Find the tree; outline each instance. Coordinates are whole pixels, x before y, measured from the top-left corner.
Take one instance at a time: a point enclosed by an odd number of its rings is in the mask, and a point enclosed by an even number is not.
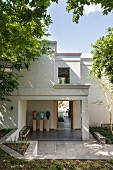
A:
[[[112,54],[113,48],[113,28],[108,28],[108,31],[106,36],[103,36],[98,40],[96,42],[93,46],[92,55],[93,53],[93,66],[92,71],[99,79],[104,73],[104,76],[107,76],[110,82],[113,84],[113,52]],[[77,24],[80,18],[83,14],[84,9],[85,5],[94,5],[101,4],[101,6],[103,9],[103,15],[107,15],[109,12],[113,11],[113,1],[111,0],[76,0],[67,0],[67,10],[69,13],[72,9],[73,13],[73,22],[74,20]]]
[[[100,80],[103,76],[107,77],[111,84],[112,83],[113,85],[113,28],[109,28],[108,31],[107,35],[105,36],[103,36],[98,40],[96,42],[93,46],[92,55],[93,53],[93,66],[91,72],[93,72],[97,78],[98,77]]]
[[[106,105],[108,109],[110,117],[110,128],[112,132],[112,115],[113,97],[113,28],[109,28],[106,36],[102,36],[99,40],[97,40],[93,46],[92,55],[93,53],[93,64],[91,72],[98,80],[98,84],[101,88],[104,94],[106,101]]]
[[[91,77],[94,81],[93,84],[94,86],[98,86],[101,87],[102,92],[104,97],[105,103],[105,105],[108,110],[109,114],[110,127],[111,133],[112,131],[112,121],[113,107],[113,85],[109,82],[108,78],[103,75],[102,77],[101,75],[101,79],[97,78],[93,73]],[[103,103],[103,99],[101,102],[100,100],[95,103]]]
[[[80,18],[83,14],[85,4],[86,5],[94,5],[101,4],[101,6],[103,9],[103,14],[106,15],[113,10],[113,1],[111,0],[67,0],[67,10],[68,12],[73,11],[73,21],[77,23],[78,23],[78,22]]]
[[[101,86],[103,92],[106,100],[106,104],[109,111],[110,117],[110,128],[112,132],[112,114],[113,96],[113,28],[108,28],[108,31],[106,36],[103,36],[98,40],[96,42],[93,46],[92,55],[93,53],[93,66],[91,71],[98,81],[98,85]],[[103,10],[103,15],[107,15],[109,12],[113,11],[113,1],[111,0],[67,0],[67,10],[68,12],[72,11],[73,13],[73,22],[74,22],[78,23],[80,18],[83,14],[85,5],[96,5],[101,4],[101,6]]]
[[[57,2],[57,0],[40,0],[42,1],[34,0],[0,0],[0,100],[4,100],[7,98],[4,96],[9,96],[14,89],[18,89],[18,85],[19,73],[20,70],[25,68],[28,69],[32,61],[36,60],[43,54],[47,53],[48,49],[48,44],[49,42],[44,38],[49,35],[47,30],[49,25],[52,21],[51,20],[50,15],[47,15],[47,8],[50,6],[51,2]],[[14,70],[18,70],[16,72],[16,74]]]

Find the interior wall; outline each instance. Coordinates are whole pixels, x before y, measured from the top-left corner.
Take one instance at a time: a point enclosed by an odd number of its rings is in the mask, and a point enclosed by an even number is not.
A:
[[[81,129],[81,113],[80,104],[80,100],[75,100],[77,101],[73,101],[73,120],[74,118],[73,123],[73,129]]]
[[[33,118],[33,111],[37,111],[37,127],[39,130],[39,113],[42,112],[46,113],[48,110],[50,113],[50,128],[53,129],[54,129],[54,101],[48,101],[50,100],[44,101],[46,100],[39,100],[41,101],[37,100],[28,100],[27,103],[27,116],[26,120],[27,120],[26,124],[30,126],[32,126]],[[44,118],[44,128],[46,128],[46,115]]]
[[[81,129],[81,115],[80,102],[81,101],[77,100],[75,102],[75,129]]]

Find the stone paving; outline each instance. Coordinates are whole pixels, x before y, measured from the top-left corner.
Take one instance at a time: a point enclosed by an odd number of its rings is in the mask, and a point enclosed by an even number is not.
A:
[[[103,145],[99,144],[92,136],[91,134],[90,136],[90,140],[85,142],[81,141],[46,141],[39,141],[38,144],[38,153],[37,158],[44,159],[44,158],[49,159],[113,159],[113,146],[111,145],[106,145],[108,144]]]
[[[100,160],[109,159],[113,159],[113,145],[103,144],[105,145],[100,144],[95,140],[91,134],[90,135],[90,140],[88,141],[31,141],[29,146],[24,156],[23,156],[18,153],[7,147],[1,143],[0,146],[3,150],[7,152],[12,156],[19,159],[88,159],[95,160],[102,159]]]

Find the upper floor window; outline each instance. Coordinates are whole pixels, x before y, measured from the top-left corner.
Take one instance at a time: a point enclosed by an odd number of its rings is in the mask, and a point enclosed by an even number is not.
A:
[[[59,84],[69,84],[70,82],[70,68],[66,67],[67,68],[58,68],[58,78]]]

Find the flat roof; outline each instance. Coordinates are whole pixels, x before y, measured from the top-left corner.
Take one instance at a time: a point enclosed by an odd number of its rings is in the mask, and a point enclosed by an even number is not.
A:
[[[82,53],[56,53],[56,56],[81,56]]]

